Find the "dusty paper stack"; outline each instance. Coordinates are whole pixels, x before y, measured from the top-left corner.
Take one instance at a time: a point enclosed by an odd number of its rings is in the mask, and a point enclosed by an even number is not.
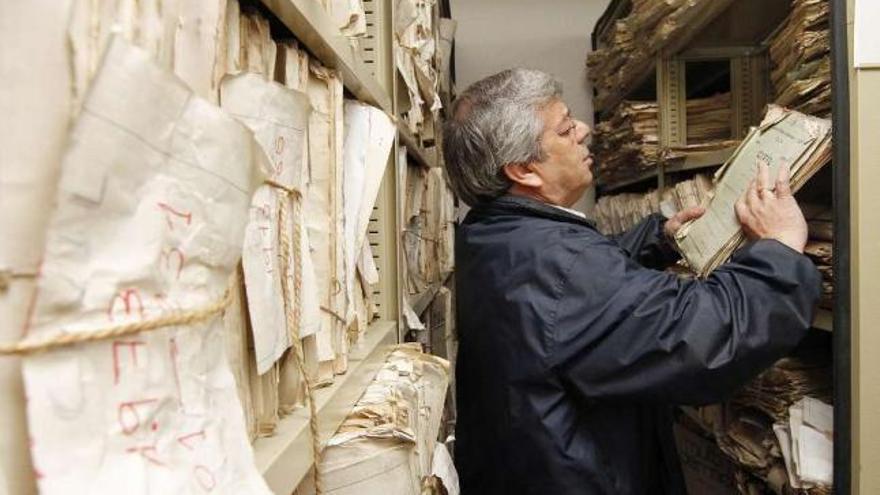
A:
[[[687,135],[686,144],[681,146],[674,146],[663,150],[663,160],[670,160],[684,158],[690,153],[704,152],[728,148],[737,145],[739,141],[731,139],[731,98],[730,93],[723,93],[710,97],[689,99],[686,103],[687,117],[686,121]]]
[[[587,60],[588,76],[597,92],[597,107],[604,108],[608,105],[611,96],[617,93],[621,87],[628,87],[632,79],[643,71],[653,57],[663,48],[689,30],[696,19],[711,19],[729,5],[731,1],[707,0],[633,0],[630,15],[616,22],[614,28],[600,40],[596,50],[588,54]]]
[[[788,417],[789,408],[804,397],[808,396],[830,402],[832,393],[832,371],[830,358],[826,352],[800,351],[777,362],[739,390],[731,400],[735,404],[760,410],[776,421],[781,421]]]
[[[704,277],[726,260],[743,243],[745,238],[735,214],[734,205],[746,190],[750,181],[754,178],[758,164],[763,163],[769,166],[771,179],[776,177],[780,166],[789,166],[791,173],[791,188],[796,192],[811,176],[831,159],[831,126],[828,120],[812,117],[771,105],[761,125],[753,129],[731,157],[715,175],[715,193],[704,216],[685,225],[675,237],[680,250],[690,266],[699,276]]]
[[[402,113],[407,126],[412,133],[430,140],[434,138],[434,119],[442,105],[439,93],[438,59],[436,55],[438,34],[434,22],[435,1],[400,0],[396,2],[393,49],[395,65],[403,81],[409,101],[403,104]]]
[[[772,64],[771,79],[775,95],[774,99],[776,103],[808,114],[826,117],[830,115],[831,109],[830,9],[830,2],[826,0],[793,0],[790,14],[784,22],[781,29],[769,40],[769,51]]]
[[[652,101],[624,101],[616,109],[611,118],[596,125],[591,150],[594,154],[598,164],[597,175],[600,181],[606,184],[625,179],[643,171],[651,169],[657,166],[660,156],[658,120],[658,104]]]
[[[778,439],[788,472],[790,485],[797,489],[806,489],[809,493],[818,494],[832,493],[833,473],[833,407],[812,397],[805,397],[790,407],[788,421],[774,424],[773,429]]]
[[[599,199],[593,211],[593,216],[599,231],[606,235],[620,235],[635,225],[648,215],[661,212],[668,217],[683,209],[703,205],[708,201],[712,193],[712,184],[709,178],[703,174],[695,174],[692,179],[680,182],[661,191],[655,190],[640,194],[628,193],[611,196],[604,196]]]
[[[405,226],[402,236],[403,249],[406,262],[404,268],[407,293],[413,295],[425,291],[433,284],[441,282],[453,270],[454,256],[454,196],[446,181],[443,169],[438,167],[428,168],[409,163],[406,168],[404,180],[405,188],[404,216]]]
[[[457,478],[447,454],[434,455],[438,449],[446,449],[437,441],[449,376],[449,362],[422,352],[419,344],[402,344],[395,348],[336,433],[327,441],[321,464],[324,493],[336,495],[357,495],[379,493],[390,495],[416,495],[429,493],[422,490],[433,474],[442,480],[448,493],[457,493]],[[305,479],[295,493],[300,494],[314,493],[311,477]]]
[[[819,305],[830,310],[833,306],[834,288],[834,278],[832,265],[833,259],[833,243],[826,241],[810,239],[805,247],[804,252],[816,265],[822,277],[822,294]]]

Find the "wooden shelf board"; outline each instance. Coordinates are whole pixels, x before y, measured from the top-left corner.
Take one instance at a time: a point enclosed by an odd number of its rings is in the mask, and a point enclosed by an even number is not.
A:
[[[316,402],[319,419],[320,438],[325,441],[336,432],[339,427],[385,360],[391,346],[397,343],[396,321],[376,321],[369,328],[363,341],[354,347],[349,354],[348,371],[343,375],[338,375],[331,386],[316,390]],[[292,493],[313,466],[308,410],[307,405],[280,420],[274,436],[257,439],[254,443],[256,464],[273,493]]]
[[[421,146],[416,138],[410,131],[402,120],[399,120],[397,124],[398,132],[400,138],[410,155],[421,165],[428,168],[437,166],[437,162],[432,152],[425,149]]]
[[[300,42],[320,60],[323,65],[340,71],[345,87],[360,100],[377,106],[390,115],[393,114],[389,92],[382,88],[360,56],[352,46],[317,0],[260,0],[293,33]]]

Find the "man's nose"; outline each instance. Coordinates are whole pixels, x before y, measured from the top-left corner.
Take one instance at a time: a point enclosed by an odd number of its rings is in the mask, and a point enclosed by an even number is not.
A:
[[[591,134],[591,128],[587,124],[583,122],[578,120],[576,121],[577,135],[577,142],[580,144],[584,143]]]

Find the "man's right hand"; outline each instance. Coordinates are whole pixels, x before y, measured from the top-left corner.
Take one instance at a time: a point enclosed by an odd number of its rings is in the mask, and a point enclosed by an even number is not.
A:
[[[752,180],[747,191],[735,206],[737,216],[747,237],[751,239],[775,239],[797,251],[802,253],[806,244],[808,232],[806,220],[791,191],[789,166],[781,166],[774,190],[770,188],[769,167],[765,164],[759,164],[756,179]]]

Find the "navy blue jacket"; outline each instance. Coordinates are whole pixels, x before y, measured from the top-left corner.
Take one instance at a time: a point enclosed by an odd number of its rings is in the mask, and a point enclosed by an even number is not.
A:
[[[686,280],[644,266],[659,266],[674,259],[662,236],[662,216],[651,216],[616,242],[602,235],[587,221],[545,204],[509,195],[472,209],[457,232],[457,327],[460,339],[456,375],[458,409],[455,454],[463,495],[526,494],[684,494],[684,485],[672,435],[672,406],[717,402],[791,350],[806,335],[820,291],[820,276],[809,259],[776,241],[763,240],[749,244],[704,281]]]

